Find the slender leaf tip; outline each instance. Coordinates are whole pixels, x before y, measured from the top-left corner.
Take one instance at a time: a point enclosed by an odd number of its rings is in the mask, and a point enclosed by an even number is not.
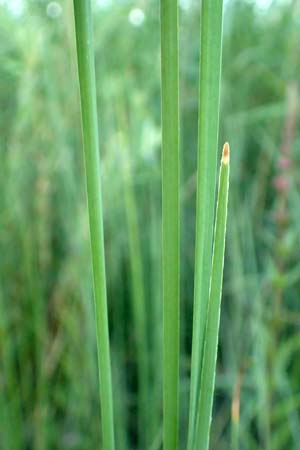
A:
[[[228,142],[226,142],[223,147],[222,159],[222,163],[226,165],[229,163],[230,155],[230,147]]]

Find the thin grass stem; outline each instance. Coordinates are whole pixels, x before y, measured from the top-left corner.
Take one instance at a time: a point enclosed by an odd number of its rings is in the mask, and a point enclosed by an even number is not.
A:
[[[130,144],[123,131],[119,131],[119,144],[122,155],[122,170],[123,182],[124,204],[127,226],[131,287],[131,293],[136,355],[137,364],[138,386],[138,437],[139,447],[147,449],[149,445],[149,384],[150,380],[149,371],[149,353],[147,329],[147,318],[146,299],[144,271],[142,254],[137,203],[134,186],[134,180],[131,156],[129,150]],[[117,118],[120,130],[129,130],[128,119],[126,115],[125,106],[118,108]]]
[[[103,448],[107,450],[114,450],[115,445],[114,438],[112,388],[108,322],[104,243],[103,219],[100,170],[100,160],[98,138],[98,124],[96,98],[95,65],[94,61],[91,4],[90,0],[74,0],[74,9],[76,40],[81,103],[82,125],[86,179],[87,195],[89,215],[92,262],[93,272],[97,346],[100,390]]]
[[[197,404],[197,409],[194,450],[208,450],[213,398],[214,388],[218,340],[220,316],[222,287],[225,245],[229,179],[229,146],[226,142],[224,146],[220,172],[218,197],[217,204],[212,266],[206,328],[201,377],[200,391],[199,400]]]
[[[204,335],[206,323],[209,292],[209,283],[211,272],[211,268],[215,203],[215,195],[217,176],[217,150],[219,119],[220,80],[221,70],[222,22],[223,0],[203,0],[201,14],[201,48],[199,90],[198,147],[197,193],[196,216],[196,239],[195,262],[194,301],[191,376],[190,401],[188,439],[188,450],[192,450],[194,441],[196,414],[196,404],[199,392],[201,365],[203,355]]]
[[[163,254],[162,258],[163,264],[163,327],[164,331],[163,342],[163,412],[164,416],[163,433],[164,450],[176,450],[178,443],[179,369],[179,212],[180,208],[179,203],[179,85],[178,62],[178,0],[161,0],[161,68],[162,98],[162,242]]]

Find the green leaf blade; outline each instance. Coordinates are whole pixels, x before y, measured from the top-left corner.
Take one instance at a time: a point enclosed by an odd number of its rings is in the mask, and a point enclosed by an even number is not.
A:
[[[94,59],[91,5],[90,0],[74,0],[74,13],[80,93],[81,103],[82,129],[86,178],[86,183],[89,217],[93,275],[97,346],[100,392],[103,446],[107,450],[114,450],[115,446],[114,435],[112,389],[107,304],[106,281],[104,247],[104,239],[101,182],[99,146],[98,141],[98,122],[96,100],[95,66]]]
[[[178,58],[178,0],[161,0],[161,61],[162,103],[162,231],[163,253],[163,325],[164,329],[163,348],[163,394],[164,400],[163,413],[164,417],[163,432],[164,450],[176,450],[178,445],[179,372],[179,227],[179,216],[180,212],[179,201],[179,81]]]
[[[196,402],[199,395],[200,378],[203,353],[204,337],[207,315],[207,309],[209,293],[209,284],[211,269],[213,238],[213,230],[215,203],[215,193],[217,177],[217,151],[219,120],[220,87],[222,43],[222,30],[223,0],[214,1],[208,0],[203,0],[201,14],[201,48],[199,90],[198,149],[197,192],[196,217],[196,238],[195,261],[193,330],[192,349],[191,376],[188,442],[188,450],[192,450],[194,441],[196,417]]]
[[[211,418],[214,388],[218,340],[220,316],[222,286],[225,246],[225,240],[227,215],[229,177],[229,145],[225,144],[223,152],[219,182],[219,188],[217,204],[212,267],[207,317],[207,324],[206,328],[201,377],[200,393],[197,408],[197,415],[195,435],[195,450],[208,450]]]

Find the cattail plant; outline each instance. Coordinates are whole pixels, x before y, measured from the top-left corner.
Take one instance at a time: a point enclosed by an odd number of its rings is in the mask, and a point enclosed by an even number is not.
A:
[[[89,216],[91,246],[94,289],[97,345],[102,419],[103,449],[108,450],[114,450],[113,406],[109,341],[109,333],[107,311],[106,276],[105,269],[103,220],[101,189],[100,162],[98,139],[98,123],[96,99],[96,91],[92,23],[90,0],[74,0],[74,9],[78,67],[81,103],[82,127],[86,176],[86,182]]]

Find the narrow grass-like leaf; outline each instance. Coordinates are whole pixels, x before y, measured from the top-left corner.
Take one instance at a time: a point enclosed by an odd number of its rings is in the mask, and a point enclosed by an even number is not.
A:
[[[178,417],[179,357],[179,93],[178,54],[178,0],[161,0],[161,71],[162,93],[162,228],[163,250],[163,324],[164,330],[163,347],[164,351],[163,362],[163,394],[164,402],[163,411],[164,417],[163,434],[164,450],[176,450],[178,443]]]
[[[149,350],[147,344],[147,317],[145,305],[145,296],[142,257],[140,245],[138,219],[135,199],[132,182],[132,177],[130,163],[127,158],[126,164],[127,168],[124,168],[124,186],[125,208],[127,221],[131,276],[132,296],[132,301],[134,325],[138,379],[138,425],[139,443],[141,447],[147,448],[148,443],[148,438],[147,419],[149,411],[148,404],[149,375],[148,364],[148,356]]]
[[[201,376],[200,393],[197,405],[195,440],[194,450],[207,450],[208,448],[214,388],[219,326],[224,259],[228,196],[229,176],[229,146],[226,142],[224,146],[220,172],[218,199],[217,204],[212,267],[207,317],[207,324],[205,332],[205,337]]]
[[[124,202],[125,213],[127,222],[127,227],[131,288],[132,309],[133,317],[133,326],[134,330],[138,381],[138,407],[137,411],[138,419],[138,442],[140,448],[148,448],[149,442],[149,426],[145,426],[149,420],[149,384],[150,380],[149,373],[149,354],[147,328],[147,321],[146,300],[144,272],[140,234],[138,212],[138,207],[134,187],[134,180],[132,164],[132,157],[129,151],[130,147],[130,143],[123,132],[119,131],[119,143],[122,154],[122,167]],[[120,130],[130,130],[127,121],[125,106],[119,108],[117,116]]]
[[[240,422],[240,411],[241,391],[243,376],[243,369],[240,369],[237,374],[236,379],[234,386],[232,398],[231,413],[231,428],[230,426],[231,435],[230,444],[231,450],[239,450],[239,444]]]
[[[105,268],[103,218],[102,205],[99,147],[98,140],[98,124],[96,98],[95,67],[93,49],[93,41],[91,7],[90,0],[74,0],[74,9],[77,51],[81,104],[82,124],[87,193],[89,217],[94,287],[94,292],[99,373],[103,445],[104,450],[114,450],[113,409],[110,353],[109,344],[109,334],[107,308],[106,277]]]
[[[217,150],[219,118],[220,79],[221,69],[222,23],[223,0],[203,0],[201,14],[201,37],[199,103],[198,148],[197,195],[196,216],[196,234],[195,267],[193,329],[191,377],[189,423],[188,438],[188,450],[192,449],[194,438],[196,414],[196,403],[199,393],[201,363],[203,354],[204,334],[206,323],[208,298],[209,294],[209,283],[211,271],[213,228],[215,205],[215,192],[217,176]]]

